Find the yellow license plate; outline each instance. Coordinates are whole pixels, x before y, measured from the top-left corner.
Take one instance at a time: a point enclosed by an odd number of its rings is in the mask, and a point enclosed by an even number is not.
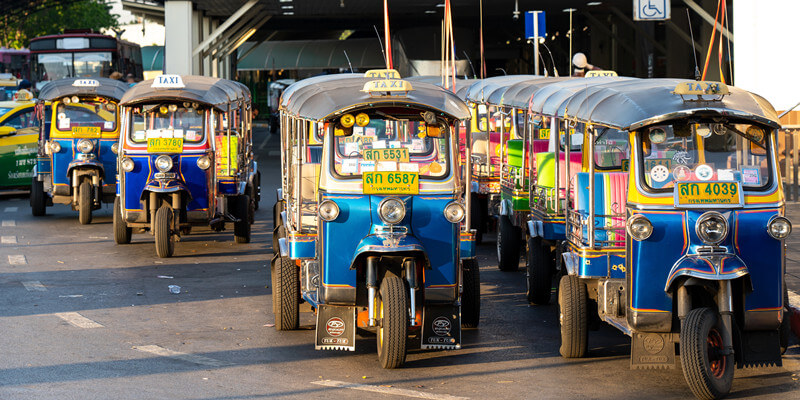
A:
[[[727,205],[732,206],[741,205],[742,201],[741,185],[737,182],[678,182],[675,189],[676,193],[675,197],[677,206]]]
[[[100,127],[92,126],[88,126],[84,127],[72,127],[71,129],[73,136],[84,137],[94,137],[100,135],[101,131]]]
[[[182,152],[183,142],[183,138],[148,138],[147,141],[147,151],[151,153],[178,153]]]
[[[416,172],[409,172],[365,171],[363,174],[363,194],[407,194],[414,195],[419,193],[419,174]]]
[[[409,162],[409,150],[406,148],[398,148],[396,149],[378,149],[364,150],[363,153],[364,159],[368,161],[388,161]]]

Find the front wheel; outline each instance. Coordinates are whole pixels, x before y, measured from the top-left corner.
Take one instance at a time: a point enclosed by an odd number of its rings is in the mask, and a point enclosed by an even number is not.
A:
[[[561,339],[560,354],[565,358],[580,358],[586,355],[588,348],[588,335],[587,294],[586,287],[577,276],[565,275],[560,280],[558,297],[559,307],[559,318],[561,334]]]
[[[93,198],[92,194],[93,190],[91,182],[88,180],[84,180],[79,186],[78,206],[79,212],[79,220],[81,224],[90,224],[92,220]]]
[[[157,211],[155,217],[154,238],[155,236],[156,252],[159,258],[167,258],[172,256],[174,252],[174,239],[172,233],[173,211],[169,206],[163,205]]]
[[[544,244],[540,237],[528,238],[528,254],[526,263],[527,299],[529,303],[539,305],[544,305],[549,303],[551,297],[553,265],[553,256],[548,245]]]
[[[694,309],[688,313],[681,326],[680,347],[680,358],[684,376],[687,383],[693,394],[699,399],[718,399],[728,394],[732,385],[734,370],[734,362],[733,353],[724,355],[725,347],[723,341],[723,328],[718,314],[708,307]]]
[[[462,263],[463,289],[461,303],[461,323],[463,327],[471,328],[475,328],[479,325],[480,311],[480,275],[479,266],[476,259],[464,259]]]
[[[127,224],[123,218],[122,214],[120,197],[115,197],[113,211],[112,221],[114,233],[114,239],[117,244],[128,244],[131,242],[132,230]]]
[[[46,211],[46,201],[44,191],[44,186],[43,182],[38,180],[37,177],[33,177],[30,195],[30,203],[33,216],[41,216],[45,215]]]
[[[293,330],[298,328],[299,324],[299,271],[294,261],[287,257],[279,257],[274,268],[272,277],[273,299],[273,308],[275,320],[275,326],[277,330]]]
[[[235,205],[236,216],[238,221],[234,223],[234,235],[236,243],[249,243],[251,239],[251,223],[253,211],[253,206],[248,195],[236,196]]]
[[[501,271],[516,271],[519,266],[521,243],[521,229],[514,226],[508,216],[502,215],[499,218],[499,225],[496,244],[497,248],[498,266]]]
[[[381,366],[386,369],[392,369],[400,367],[405,362],[407,347],[408,307],[408,293],[402,279],[396,276],[387,276],[382,281],[380,287],[380,296],[378,300],[378,306],[380,326],[377,333],[378,347],[377,345],[379,359]]]

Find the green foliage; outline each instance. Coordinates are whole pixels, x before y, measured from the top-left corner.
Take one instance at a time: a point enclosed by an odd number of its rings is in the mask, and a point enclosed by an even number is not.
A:
[[[38,36],[63,33],[64,29],[92,29],[97,31],[101,29],[118,27],[117,16],[110,13],[110,5],[106,4],[104,0],[64,0],[46,2],[43,9],[20,13],[12,16],[0,17],[2,29],[0,40],[5,47],[16,48],[28,47],[30,39]]]

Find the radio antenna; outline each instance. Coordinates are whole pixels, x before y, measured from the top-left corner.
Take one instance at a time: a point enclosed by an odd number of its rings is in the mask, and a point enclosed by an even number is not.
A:
[[[466,51],[463,51],[464,54],[470,66],[473,73],[473,78],[476,79],[477,77],[474,67]]]
[[[384,49],[382,41],[380,34],[375,25],[373,25],[373,27],[376,33],[377,37],[378,38],[381,50],[384,60],[385,63],[388,67],[388,61]]]
[[[353,68],[350,60],[348,54],[347,56],[346,50],[343,50],[344,55],[346,58],[350,68],[350,72],[353,73]]]
[[[692,43],[693,53],[695,64],[695,80],[699,81],[701,77],[698,64],[694,38],[693,35],[692,23],[691,22],[690,15],[688,7],[686,8],[687,20],[689,27],[691,38]]]

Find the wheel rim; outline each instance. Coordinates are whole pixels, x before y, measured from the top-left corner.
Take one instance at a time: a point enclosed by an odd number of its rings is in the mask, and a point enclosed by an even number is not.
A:
[[[724,347],[720,333],[716,328],[712,328],[709,332],[707,339],[707,355],[709,363],[709,368],[713,376],[718,379],[722,377],[726,369],[727,358],[721,353]]]
[[[384,331],[384,325],[383,321],[384,313],[383,303],[379,296],[378,299],[378,310],[379,316],[378,320],[380,324],[378,330],[378,343],[379,351],[382,351]]]

